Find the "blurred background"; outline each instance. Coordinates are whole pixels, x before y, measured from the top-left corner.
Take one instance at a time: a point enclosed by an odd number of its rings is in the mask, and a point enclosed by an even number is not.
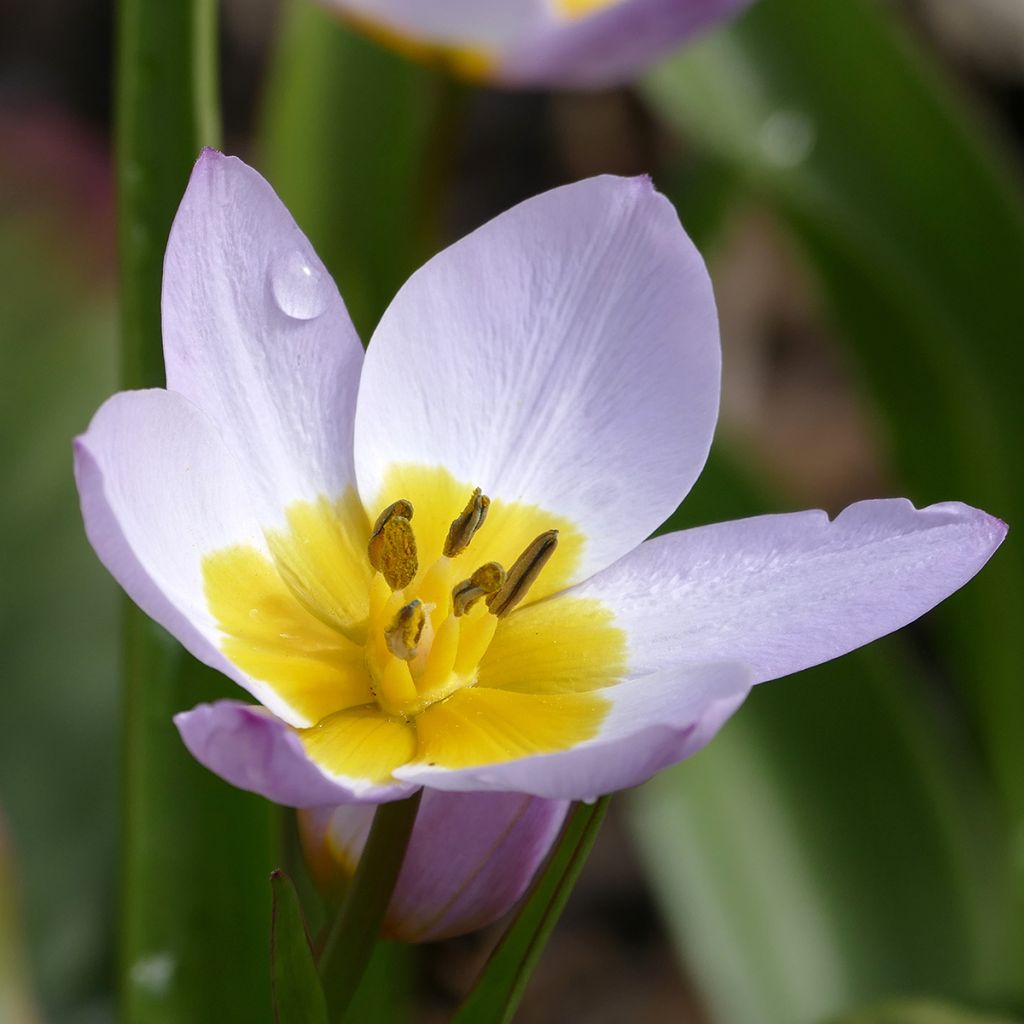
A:
[[[365,340],[397,285],[429,254],[529,194],[595,173],[652,173],[709,259],[720,307],[725,364],[720,432],[708,470],[671,526],[815,506],[834,512],[858,497],[904,494],[920,505],[955,497],[1024,524],[1021,295],[1024,290],[1024,6],[1017,0],[767,0],[627,88],[593,93],[516,93],[466,86],[379,49],[304,1],[224,0],[220,24],[225,148],[253,162],[274,184],[334,274]],[[760,689],[707,751],[617,801],[519,1012],[518,1021],[752,1024],[1013,1021],[1024,1009],[1024,589],[1014,533],[982,575],[925,621],[852,657]],[[0,9],[0,340],[3,584],[0,588],[0,1021],[99,1024],[114,1018],[118,869],[118,597],[82,533],[70,469],[70,440],[118,383],[112,144],[114,6],[108,0],[7,0]],[[395,1020],[444,1021],[495,940],[498,930],[393,956],[373,983],[392,990],[411,978],[418,1006],[389,1009]],[[159,956],[133,965],[135,983],[160,987]],[[246,852],[262,873],[285,853],[269,848]]]

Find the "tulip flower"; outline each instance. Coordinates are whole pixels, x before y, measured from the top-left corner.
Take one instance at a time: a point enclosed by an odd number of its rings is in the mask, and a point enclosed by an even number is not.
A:
[[[516,793],[552,800],[588,799],[636,784],[703,747],[755,685],[830,659],[911,622],[966,582],[1001,544],[1006,524],[966,505],[948,501],[919,509],[902,499],[859,501],[831,520],[821,511],[763,516],[648,538],[685,497],[707,457],[718,409],[720,354],[715,306],[707,270],[669,203],[646,179],[595,178],[546,192],[501,215],[433,258],[402,287],[381,320],[365,355],[332,280],[268,184],[247,165],[209,150],[199,159],[172,229],[166,254],[162,309],[167,388],[117,394],[103,405],[74,449],[85,528],[97,554],[137,604],[202,661],[231,677],[258,702],[222,701],[181,712],[175,721],[192,755],[231,783],[287,805],[309,808],[397,800],[417,790]]]
[[[366,34],[413,58],[441,63],[458,75],[516,86],[604,87],[624,82],[695,35],[745,7],[751,0],[430,0],[320,0]]]

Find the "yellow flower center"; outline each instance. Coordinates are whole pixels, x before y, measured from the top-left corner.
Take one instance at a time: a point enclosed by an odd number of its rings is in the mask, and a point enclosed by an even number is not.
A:
[[[394,768],[409,761],[463,767],[563,749],[595,735],[609,705],[596,691],[620,679],[626,668],[625,638],[608,609],[597,600],[564,596],[544,601],[571,582],[585,539],[570,520],[521,503],[488,500],[441,469],[399,465],[387,476],[379,501],[388,503],[371,527],[354,492],[338,501],[297,502],[288,508],[283,528],[267,531],[269,554],[243,544],[208,553],[202,561],[207,602],[221,633],[221,650],[254,681],[254,692],[271,710],[307,725],[298,731],[311,757],[334,775],[376,781],[386,780]]]
[[[366,642],[366,662],[372,681],[371,690],[383,711],[406,718],[476,682],[480,661],[493,640],[499,619],[514,611],[556,551],[558,530],[548,530],[535,537],[507,571],[496,561],[484,563],[465,579],[458,580],[454,560],[466,552],[486,520],[491,500],[477,488],[471,495],[464,511],[450,523],[440,557],[424,572],[420,572],[413,522],[413,504],[402,498],[388,506],[377,519],[367,544],[370,563],[375,571],[370,587],[368,638]]]

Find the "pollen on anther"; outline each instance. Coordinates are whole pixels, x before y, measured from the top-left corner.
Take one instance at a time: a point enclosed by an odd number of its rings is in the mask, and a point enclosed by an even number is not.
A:
[[[550,530],[541,534],[530,543],[508,570],[503,585],[496,591],[487,597],[487,607],[492,614],[499,617],[509,614],[524,597],[554,553],[558,543],[558,530]]]
[[[379,516],[369,539],[367,548],[369,560],[374,569],[380,572],[393,590],[404,588],[414,579],[418,570],[418,559],[415,537],[411,526],[412,506],[408,501],[402,500],[389,505]]]
[[[443,553],[446,557],[453,558],[466,550],[475,535],[483,525],[486,519],[491,500],[478,487],[473,492],[464,510],[451,524],[443,548]]]
[[[489,562],[478,568],[469,578],[456,585],[452,590],[452,602],[454,614],[459,617],[468,612],[480,598],[495,593],[504,585],[507,576],[504,569],[498,562]]]

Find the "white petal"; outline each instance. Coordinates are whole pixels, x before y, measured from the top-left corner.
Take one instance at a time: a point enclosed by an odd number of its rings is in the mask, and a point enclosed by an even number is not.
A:
[[[208,419],[181,396],[160,389],[116,394],[98,410],[87,431],[75,442],[75,471],[87,536],[104,564],[139,607],[177,638],[196,658],[228,675],[274,711],[297,724],[306,724],[269,686],[246,676],[219,649],[221,634],[210,612],[204,592],[202,556],[235,545],[247,545],[266,552],[263,534],[250,511],[247,489],[235,464]]]
[[[265,179],[242,162],[207,149],[197,163],[172,228],[165,260],[162,311],[168,386],[200,407],[211,419],[244,470],[262,525],[281,526],[283,507],[296,499],[339,498],[352,484],[352,422],[362,350],[337,289],[311,247]]]
[[[554,190],[516,206],[431,260],[401,289],[376,330],[365,364],[357,408],[356,463],[360,492],[368,509],[381,505],[388,471],[397,465],[444,466],[458,481],[481,487],[493,498],[525,502],[570,519],[584,532],[585,546],[573,579],[582,579],[614,561],[652,532],[678,505],[704,464],[717,414],[720,358],[714,300],[704,263],[683,230],[672,206],[643,179],[598,178]]]
[[[572,592],[580,596],[597,597],[611,607],[629,637],[631,672],[661,672],[680,661],[729,659],[750,665],[755,682],[773,679],[828,660],[896,630],[925,613],[968,581],[985,563],[1005,537],[1006,525],[981,511],[952,501],[917,510],[905,499],[862,501],[847,508],[833,522],[821,511],[758,517],[697,528],[656,538]]]

